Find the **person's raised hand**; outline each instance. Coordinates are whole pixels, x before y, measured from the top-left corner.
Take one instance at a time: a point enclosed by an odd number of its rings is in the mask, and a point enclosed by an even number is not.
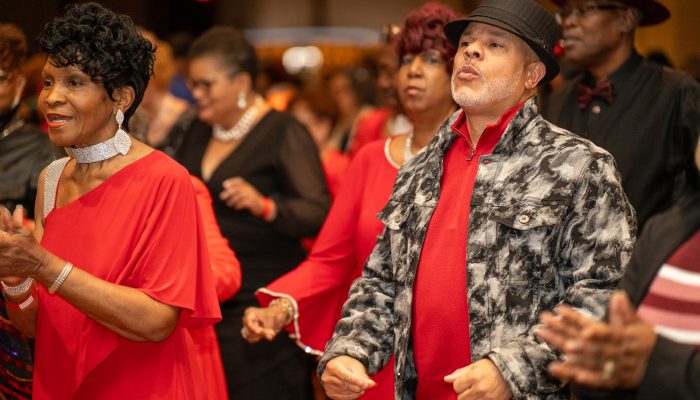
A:
[[[30,232],[23,227],[24,211],[24,207],[18,206],[11,215],[6,209],[0,212],[0,274],[7,285],[14,285],[25,279],[23,278],[34,274],[46,263],[48,254],[41,246]]]

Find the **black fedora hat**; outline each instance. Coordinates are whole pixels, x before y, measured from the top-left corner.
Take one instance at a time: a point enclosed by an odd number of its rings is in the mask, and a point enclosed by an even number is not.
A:
[[[638,9],[642,14],[642,18],[639,25],[646,26],[658,24],[664,21],[670,17],[670,11],[663,5],[657,1],[653,0],[616,0],[616,2]],[[555,4],[561,7],[565,4],[567,0],[550,0]]]
[[[484,0],[466,19],[453,21],[445,25],[444,30],[446,37],[457,49],[460,37],[467,26],[472,22],[478,22],[498,27],[518,36],[532,48],[546,67],[546,73],[542,81],[547,82],[554,78],[559,73],[560,67],[553,54],[554,47],[558,39],[559,29],[554,17],[540,5],[533,0]]]

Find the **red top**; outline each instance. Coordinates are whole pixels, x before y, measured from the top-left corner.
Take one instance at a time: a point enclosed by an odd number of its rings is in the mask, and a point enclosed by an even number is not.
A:
[[[350,160],[348,156],[337,150],[333,149],[326,149],[321,156],[321,160],[331,201],[332,203],[334,201],[337,195],[344,177],[349,166]],[[302,239],[302,244],[307,251],[310,252],[316,240],[316,237]]]
[[[215,284],[217,297],[219,302],[223,302],[227,300],[237,293],[241,286],[241,274],[240,263],[230,246],[228,241],[222,234],[214,213],[211,196],[205,184],[195,176],[190,175],[197,199],[198,208],[201,216],[212,270]]]
[[[350,160],[348,156],[337,150],[331,149],[327,149],[322,155],[321,159],[331,199],[332,202],[337,195],[344,177],[350,164]]]
[[[327,341],[331,338],[336,322],[340,319],[342,306],[345,301],[352,281],[360,276],[365,262],[375,245],[376,238],[384,227],[375,215],[387,204],[398,170],[390,164],[385,155],[385,145],[390,139],[368,143],[351,162],[348,172],[313,248],[307,259],[295,269],[281,277],[257,293],[258,300],[264,306],[279,295],[290,296],[297,304],[299,316],[295,326],[290,326],[289,331],[296,336],[298,344],[317,354],[321,354]],[[379,386],[366,392],[365,399],[382,399],[393,398],[393,361],[373,377]]]
[[[202,327],[216,323],[220,317],[201,219],[197,210],[195,194],[187,171],[161,152],[154,151],[117,172],[97,187],[68,204],[55,209],[46,216],[42,245],[48,250],[98,278],[114,283],[139,289],[154,299],[181,309],[179,321],[171,335],[162,342],[137,342],[126,339],[87,316],[58,295],[49,295],[43,286],[39,286],[39,311],[36,330],[34,399],[41,399],[189,399],[202,398],[207,393],[197,389],[203,380],[193,352],[192,338],[187,328]]]
[[[348,153],[351,157],[355,157],[361,148],[369,143],[380,139],[384,128],[390,115],[390,110],[387,108],[379,108],[366,113],[358,121],[355,135]]]
[[[417,399],[457,399],[451,384],[444,383],[443,378],[457,369],[469,365],[471,361],[465,259],[466,261],[470,202],[481,156],[492,152],[512,118],[522,105],[522,103],[504,114],[496,124],[485,129],[471,157],[472,151],[464,111],[452,126],[452,130],[460,136],[452,144],[445,157],[439,200],[428,227],[414,284],[412,333],[414,357],[418,374]]]
[[[197,199],[197,203],[201,217],[213,274],[218,300],[222,302],[233,296],[241,287],[241,275],[240,264],[234,253],[229,246],[228,240],[222,236],[212,205],[211,196],[205,184],[195,176],[190,175]],[[191,328],[190,332],[195,346],[194,352],[204,379],[198,390],[207,390],[209,400],[225,400],[230,398],[228,392],[220,351],[216,334],[213,326],[209,325],[201,328]]]

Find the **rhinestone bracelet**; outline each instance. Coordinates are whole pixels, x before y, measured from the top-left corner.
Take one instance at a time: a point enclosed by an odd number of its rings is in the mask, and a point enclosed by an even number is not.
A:
[[[278,306],[287,312],[285,320],[283,325],[287,325],[293,320],[295,313],[294,307],[288,299],[284,298],[274,298],[268,305],[268,307]]]
[[[14,286],[7,285],[4,281],[0,281],[0,283],[2,286],[3,290],[7,295],[15,297],[20,296],[24,294],[30,290],[34,282],[34,278],[28,277],[19,284]]]
[[[49,294],[54,294],[63,283],[71,271],[73,267],[72,263],[67,262],[56,279],[48,289]]]

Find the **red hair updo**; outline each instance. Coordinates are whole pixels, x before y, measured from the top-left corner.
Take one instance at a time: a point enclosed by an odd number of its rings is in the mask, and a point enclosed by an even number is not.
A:
[[[454,57],[456,50],[447,39],[443,31],[443,27],[449,22],[458,19],[463,18],[463,16],[445,4],[434,2],[429,2],[418,8],[412,11],[405,20],[403,28],[395,39],[395,44],[397,53],[400,59],[407,54],[419,54],[427,50],[433,49],[438,51],[441,55],[445,63],[448,73],[452,72]]]

